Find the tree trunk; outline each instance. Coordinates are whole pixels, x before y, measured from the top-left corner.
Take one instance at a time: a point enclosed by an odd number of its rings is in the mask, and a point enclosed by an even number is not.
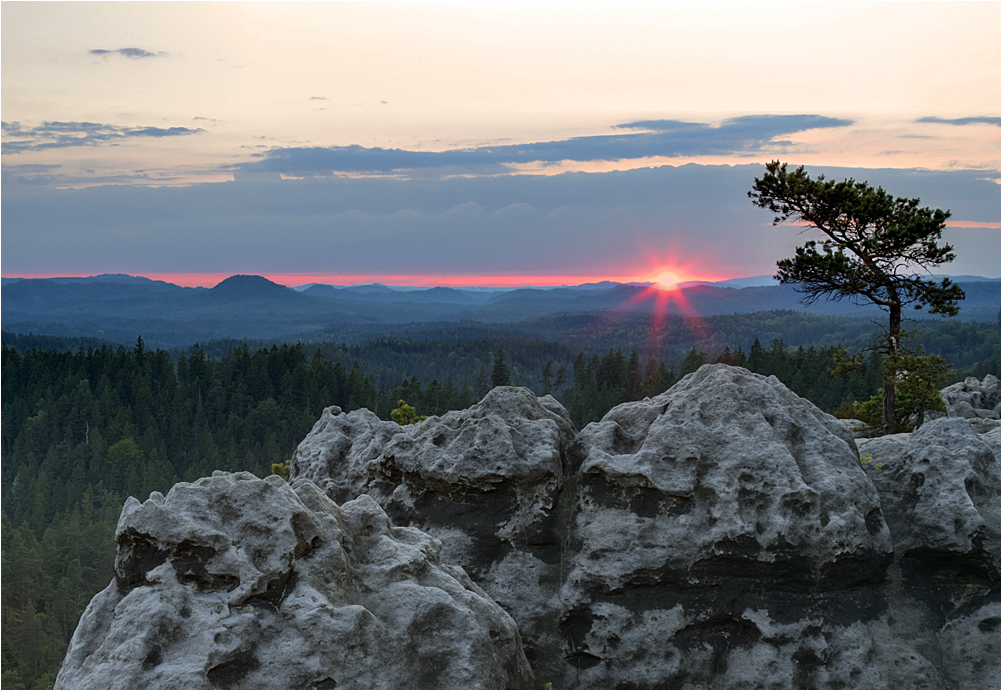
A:
[[[884,434],[893,434],[897,432],[897,419],[895,401],[895,387],[898,374],[897,370],[886,366],[886,361],[885,366],[883,386],[883,407],[882,411]],[[887,354],[889,358],[896,358],[900,351],[901,304],[891,304],[889,311],[889,325],[887,341]]]

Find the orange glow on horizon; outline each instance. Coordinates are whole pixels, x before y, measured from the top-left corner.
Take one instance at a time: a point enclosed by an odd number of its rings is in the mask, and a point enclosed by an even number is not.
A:
[[[345,286],[378,283],[391,286],[427,287],[485,287],[514,288],[536,286],[545,287],[570,286],[607,281],[619,283],[659,283],[658,275],[666,281],[669,273],[678,281],[689,280],[717,281],[725,279],[716,277],[701,277],[697,279],[686,273],[663,270],[655,276],[645,275],[524,275],[363,274],[279,273],[271,272],[154,272],[132,273],[120,271],[108,271],[102,273],[125,273],[186,287],[213,287],[231,276],[241,274],[262,276],[276,283],[292,287],[314,283]],[[11,277],[38,279],[68,277],[80,277],[82,274],[65,273],[12,273]],[[99,274],[89,273],[85,276],[93,276]]]

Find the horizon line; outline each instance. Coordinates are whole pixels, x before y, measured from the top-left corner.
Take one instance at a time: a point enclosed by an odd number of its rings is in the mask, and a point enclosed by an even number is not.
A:
[[[655,282],[653,277],[629,276],[545,274],[535,275],[469,275],[385,274],[332,274],[312,272],[266,272],[262,273],[244,272],[229,273],[221,272],[164,272],[134,273],[109,271],[85,275],[46,273],[26,273],[2,278],[12,280],[21,279],[92,278],[103,275],[124,275],[169,283],[184,287],[201,287],[210,288],[233,276],[259,276],[278,284],[291,288],[312,284],[351,286],[379,284],[389,287],[414,287],[427,288],[440,287],[463,288],[513,288],[574,286],[601,282],[650,284]],[[678,282],[715,282],[744,277],[687,277]]]

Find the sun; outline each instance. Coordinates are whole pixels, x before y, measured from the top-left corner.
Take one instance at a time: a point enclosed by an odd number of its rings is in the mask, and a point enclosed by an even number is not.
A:
[[[680,281],[679,278],[675,272],[668,270],[660,270],[654,277],[654,282],[659,289],[669,290],[675,288]]]

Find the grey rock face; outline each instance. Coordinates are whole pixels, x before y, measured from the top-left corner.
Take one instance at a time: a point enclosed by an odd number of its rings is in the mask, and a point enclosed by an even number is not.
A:
[[[852,686],[866,665],[844,650],[877,624],[883,603],[877,588],[891,559],[891,536],[882,517],[878,495],[860,467],[853,437],[842,424],[786,389],[776,380],[728,366],[705,366],[657,398],[617,406],[599,422],[587,426],[577,439],[583,461],[577,474],[576,500],[562,601],[575,686],[595,688],[632,684],[659,689],[693,685],[733,687]]]
[[[981,551],[994,552],[993,558],[998,569],[999,523],[999,470],[997,460],[990,447],[981,440],[965,419],[958,418],[941,418],[925,424],[914,433],[894,435],[859,442],[861,453],[870,454],[873,460],[868,465],[870,478],[880,493],[882,505],[893,535],[896,552],[904,557],[912,553],[938,552],[965,555]],[[879,462],[881,470],[874,469]]]
[[[521,622],[528,656],[538,673],[555,682],[553,663],[563,664],[546,652],[560,643],[553,600],[559,590],[561,539],[556,505],[567,463],[565,451],[577,433],[565,410],[550,396],[539,399],[526,389],[499,386],[473,407],[402,427],[393,423],[381,423],[365,410],[346,415],[328,410],[292,456],[291,476],[311,478],[336,501],[344,502],[364,493],[373,497],[397,525],[416,527],[443,540],[443,561],[462,565],[486,592]]]
[[[57,688],[500,688],[525,686],[533,681],[514,621],[459,569],[440,563],[440,542],[416,530],[393,527],[375,501],[364,496],[338,507],[310,481],[300,480],[290,486],[275,476],[261,481],[249,473],[217,474],[193,484],[178,483],[165,498],[155,492],[145,504],[129,498],[119,522],[115,581],[92,601],[76,630],[57,680]]]
[[[79,625],[58,682],[63,686],[141,687],[514,686],[535,682],[567,688],[995,688],[999,686],[999,421],[951,416],[928,422],[915,433],[855,441],[849,428],[769,378],[724,365],[706,365],[654,399],[623,404],[577,434],[560,403],[518,388],[498,387],[474,407],[403,427],[363,412],[328,408],[291,460],[292,485],[245,475],[212,477],[126,506],[119,528],[118,582],[96,597]],[[990,402],[991,380],[979,383],[978,406]]]
[[[331,497],[346,497],[352,488],[363,486],[369,478],[367,470],[371,461],[379,455],[386,444],[401,428],[396,423],[383,421],[365,408],[346,414],[337,405],[326,408],[310,433],[298,447],[290,462],[290,478],[309,479],[323,489]],[[364,492],[355,492],[350,498],[355,497]]]
[[[996,419],[1000,418],[1000,383],[998,378],[992,375],[988,375],[980,381],[974,377],[969,377],[963,382],[951,385],[942,390],[941,394],[947,406],[947,415],[951,417]]]
[[[959,688],[994,688],[999,686],[999,642],[1000,478],[998,457],[964,418],[939,418],[910,434],[892,435],[859,443],[861,451],[873,459],[864,466],[881,495],[882,506],[895,544],[895,556],[888,593],[896,621],[893,630],[897,636],[910,636],[915,649],[931,660],[942,659],[940,667],[945,686]]]

